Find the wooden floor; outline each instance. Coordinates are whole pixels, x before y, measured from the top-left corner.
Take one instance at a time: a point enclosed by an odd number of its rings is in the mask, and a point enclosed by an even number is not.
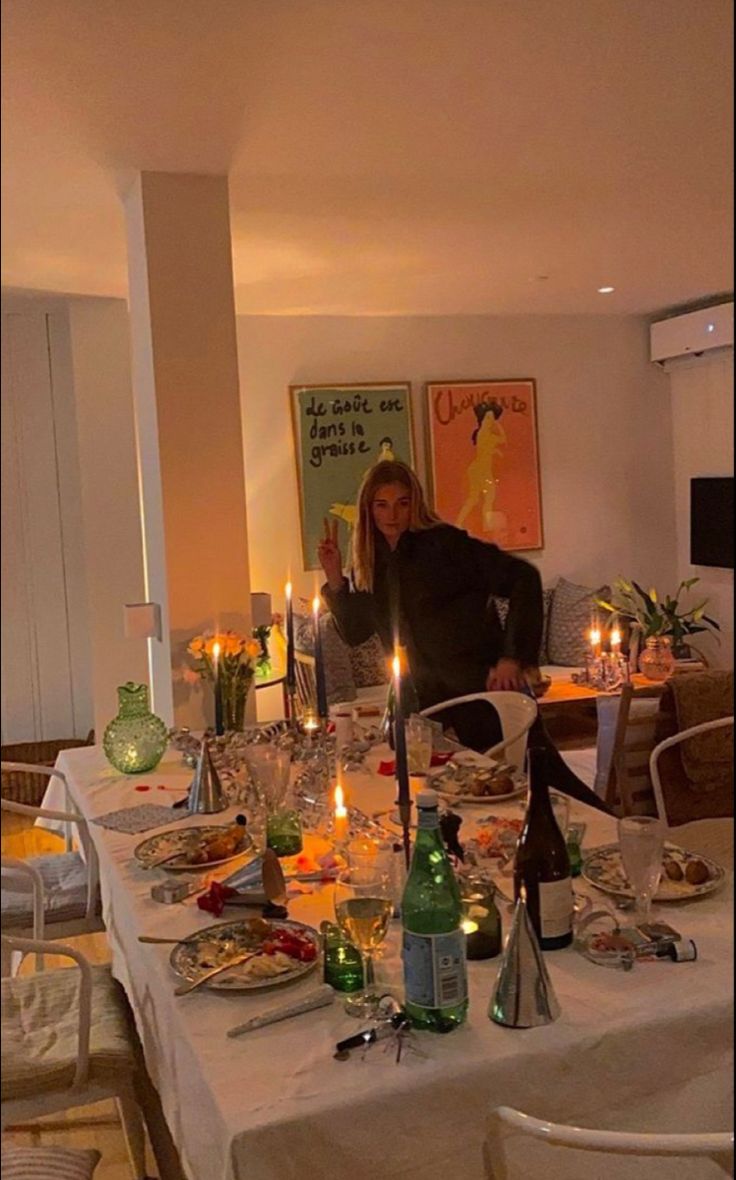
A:
[[[101,1153],[102,1158],[95,1172],[95,1180],[131,1180],[132,1173],[116,1108],[112,1100],[87,1107],[74,1109],[18,1127],[8,1128],[7,1141],[27,1145],[53,1145],[95,1148]],[[26,817],[2,812],[1,854],[21,858],[53,851],[63,851],[63,841],[59,837],[32,827]],[[105,933],[99,933],[66,940],[69,944],[82,951],[89,960],[95,963],[106,963],[110,958]],[[47,956],[46,969],[74,968],[69,959]],[[149,1146],[147,1164],[150,1177],[158,1175]],[[25,961],[20,973],[33,972],[33,962]]]

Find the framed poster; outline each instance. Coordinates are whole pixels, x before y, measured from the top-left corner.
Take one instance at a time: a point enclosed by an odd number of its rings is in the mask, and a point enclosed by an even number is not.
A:
[[[429,435],[429,459],[435,510],[444,519],[483,540],[495,542],[504,549],[515,551],[542,548],[543,542],[536,411],[536,387],[533,379],[429,382],[426,386],[426,417]]]
[[[290,385],[290,398],[297,464],[303,561],[305,570],[318,569],[317,546],[324,533],[323,522],[324,517],[340,520],[338,535],[344,558],[356,516],[357,493],[365,472],[383,457],[400,459],[413,466],[413,449],[409,383],[388,382],[384,383],[333,385]]]

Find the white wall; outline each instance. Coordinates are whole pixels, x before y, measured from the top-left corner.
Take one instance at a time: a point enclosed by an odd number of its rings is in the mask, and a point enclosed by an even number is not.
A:
[[[299,594],[310,595],[319,575],[302,571],[295,465],[288,400],[290,382],[411,380],[419,470],[424,475],[423,381],[458,378],[527,377],[536,378],[545,548],[525,555],[538,564],[546,583],[561,575],[595,586],[619,574],[670,587],[676,575],[671,414],[667,376],[648,361],[648,328],[636,317],[582,317],[414,317],[408,318],[240,317],[238,327],[253,589],[272,591],[276,610],[289,571]]]
[[[708,613],[717,619],[722,629],[720,646],[711,636],[698,635],[694,638],[714,666],[733,667],[733,589],[734,571],[690,565],[690,480],[694,477],[733,475],[734,435],[734,400],[733,349],[728,349],[700,357],[672,363],[669,371],[674,437],[674,490],[676,509],[678,572],[682,578],[697,576],[701,581],[692,591],[698,598],[709,597]]]

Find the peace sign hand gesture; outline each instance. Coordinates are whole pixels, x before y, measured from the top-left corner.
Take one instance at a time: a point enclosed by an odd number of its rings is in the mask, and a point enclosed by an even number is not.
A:
[[[343,581],[342,566],[342,557],[338,541],[338,534],[339,522],[335,520],[331,522],[325,516],[324,521],[324,537],[319,543],[317,551],[318,559],[325,573],[330,589],[336,591],[340,589]]]

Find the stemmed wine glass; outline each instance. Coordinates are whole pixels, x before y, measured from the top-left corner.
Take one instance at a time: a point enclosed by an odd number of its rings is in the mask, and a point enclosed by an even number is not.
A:
[[[373,955],[386,937],[393,909],[389,874],[378,867],[372,871],[363,867],[346,869],[335,880],[335,910],[338,923],[344,935],[361,953],[363,965],[363,990],[346,997],[344,1010],[351,1015],[368,1018],[375,1014],[380,996],[374,991]]]
[[[662,870],[662,857],[664,841],[664,826],[661,820],[655,817],[639,816],[628,816],[618,820],[619,845],[625,874],[635,894],[636,916],[638,921],[648,921],[652,899],[657,890]]]

